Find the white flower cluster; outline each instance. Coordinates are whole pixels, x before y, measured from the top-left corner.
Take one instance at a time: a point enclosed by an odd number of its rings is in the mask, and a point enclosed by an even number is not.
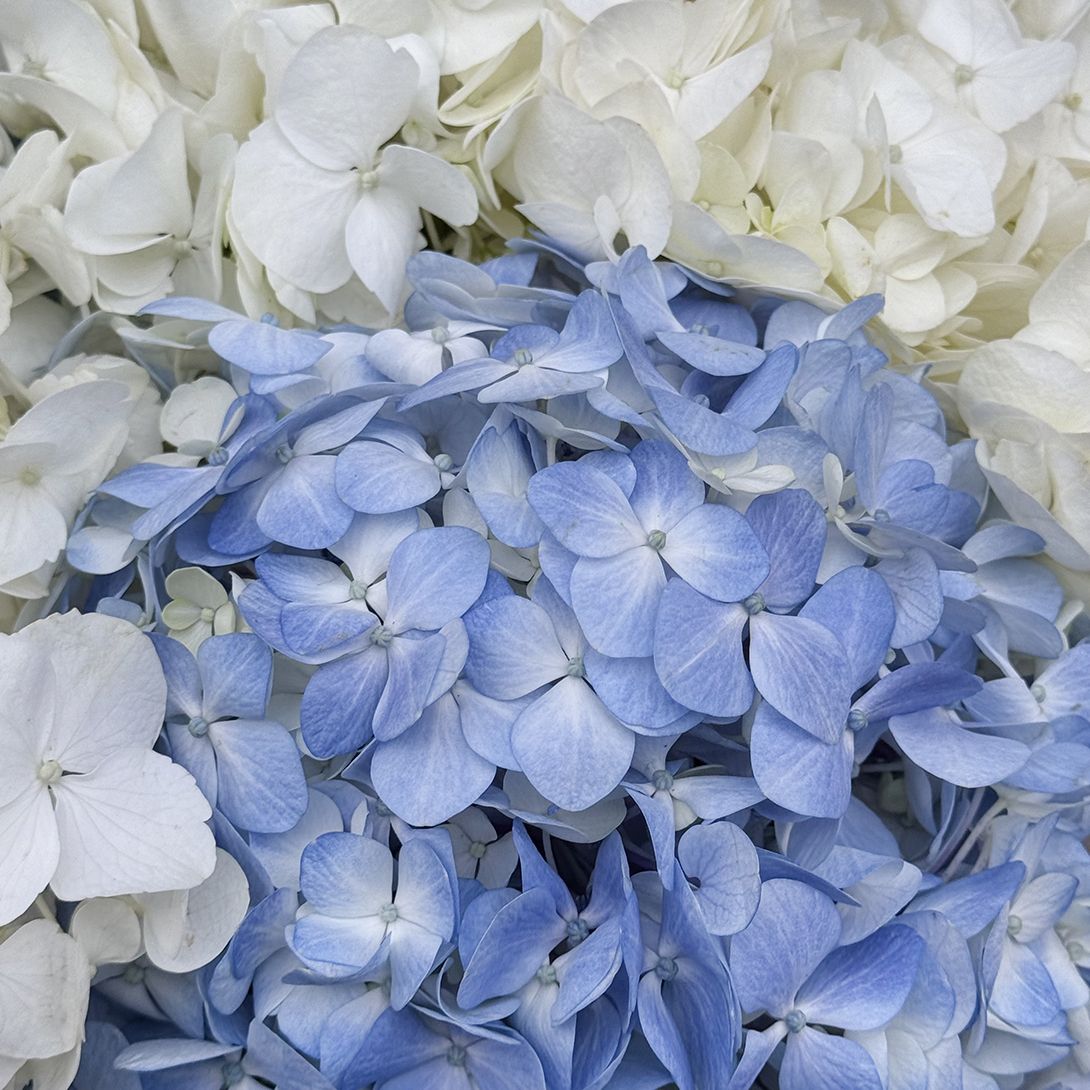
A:
[[[0,1069],[0,1086],[59,1090],[70,1086],[79,1062],[91,980],[100,965],[117,974],[138,957],[157,969],[183,973],[204,965],[224,948],[248,907],[248,886],[240,865],[216,845],[208,823],[212,810],[189,772],[152,748],[160,734],[168,690],[154,647],[138,628],[118,618],[72,612],[52,615],[0,640],[0,731],[5,739],[0,774]],[[64,931],[54,915],[57,900],[79,903]]]
[[[586,260],[611,257],[627,243],[678,260],[710,276],[841,298],[883,292],[885,326],[941,379],[953,381],[976,346],[1006,337],[1016,345],[972,357],[977,380],[956,399],[993,475],[1006,475],[1043,508],[1050,540],[1069,533],[1077,545],[1055,558],[1090,568],[1090,533],[1072,510],[1079,427],[1050,418],[1039,383],[1055,381],[1055,369],[1025,344],[1056,352],[1024,329],[1046,305],[1042,285],[1087,233],[1090,198],[1090,21],[1084,0],[390,0],[316,0],[306,3],[145,0],[6,0],[0,30],[0,388],[2,394],[22,394],[77,307],[129,314],[172,292],[217,300],[257,318],[271,311],[281,321],[391,324],[406,296],[404,262],[424,244],[479,258],[530,226],[548,233]],[[0,571],[0,585],[21,594],[51,556],[72,496],[102,479],[102,457],[91,456],[50,499],[49,530],[32,547],[9,525],[0,532],[18,543]],[[994,405],[991,376],[1013,368],[1030,377],[1014,403],[1032,437]],[[0,453],[1,487],[34,475],[5,447],[24,444],[35,426],[20,423]],[[1083,384],[1090,350],[1085,339],[1063,354]]]

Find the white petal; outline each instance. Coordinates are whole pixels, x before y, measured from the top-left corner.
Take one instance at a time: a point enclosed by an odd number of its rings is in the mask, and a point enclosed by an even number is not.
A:
[[[18,638],[28,640],[37,651],[43,684],[57,684],[53,724],[45,742],[44,756],[57,760],[67,772],[88,772],[114,751],[127,747],[152,745],[161,728],[166,702],[166,684],[154,647],[141,630],[125,621],[102,614],[53,614],[22,629]]]
[[[141,954],[143,947],[140,919],[129,899],[120,898],[95,898],[82,902],[73,914],[69,929],[93,967],[105,964],[122,964],[132,961]]]
[[[0,1055],[27,1058],[48,1058],[75,1048],[82,1036],[90,984],[90,968],[77,943],[50,921],[36,920],[25,924],[0,945]]]
[[[224,949],[244,917],[249,905],[249,887],[244,873],[234,858],[221,849],[217,849],[215,869],[210,877],[193,889],[149,894],[140,899],[144,909],[144,936],[148,957],[158,968],[175,973],[188,972],[205,965]]]
[[[232,386],[216,376],[204,375],[191,382],[176,386],[163,406],[160,416],[160,427],[163,439],[177,448],[190,447],[185,453],[205,454],[217,444],[227,411],[237,396]]]
[[[0,884],[0,925],[10,922],[28,908],[49,882],[57,866],[59,851],[57,824],[47,790],[35,780],[22,794],[0,809],[0,873],[5,877]]]
[[[231,214],[245,244],[264,265],[293,284],[308,291],[329,292],[343,285],[352,275],[344,239],[345,225],[355,204],[358,185],[357,176],[349,171],[329,171],[313,165],[300,156],[273,122],[266,122],[254,131],[238,153],[231,202]]]
[[[283,76],[275,112],[276,121],[297,152],[315,165],[337,171],[370,168],[378,147],[393,136],[408,118],[418,79],[417,65],[406,52],[392,50],[385,40],[355,26],[338,26],[319,31],[299,51]]]
[[[51,886],[62,900],[79,900],[87,897],[162,891],[194,886],[209,876],[215,865],[214,839],[206,823],[212,811],[189,774],[165,757],[143,749],[118,750],[90,774],[63,777],[54,789],[62,853]]]
[[[392,144],[383,153],[378,173],[382,184],[389,185],[421,207],[445,220],[449,224],[458,226],[472,224],[477,217],[478,205],[476,192],[464,173],[440,158],[416,148]]]
[[[363,283],[379,300],[390,313],[397,313],[405,289],[405,270],[408,259],[422,244],[419,232],[421,224],[418,208],[411,199],[389,186],[382,185],[362,193],[348,220],[346,235],[349,258],[353,268]]]

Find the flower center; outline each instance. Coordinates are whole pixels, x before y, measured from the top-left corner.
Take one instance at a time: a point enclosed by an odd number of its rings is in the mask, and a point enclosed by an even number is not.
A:
[[[1071,93],[1062,100],[1064,106],[1072,111],[1076,111],[1081,108],[1083,101],[1083,96],[1078,93]]]
[[[667,537],[664,531],[658,529],[654,529],[647,535],[647,545],[653,550],[657,552],[661,551],[666,545]]]
[[[430,335],[433,341],[438,344],[443,344],[451,337],[449,332],[445,327],[439,326],[431,328]]]
[[[590,932],[589,926],[580,916],[575,919],[567,923],[566,932],[569,945],[576,946],[585,940],[588,936]]]
[[[280,445],[275,452],[275,456],[280,463],[286,465],[293,459],[294,453],[290,445],[286,443]]]
[[[725,270],[723,263],[717,260],[713,260],[705,263],[705,269],[711,276],[716,277],[722,276]]]
[[[451,470],[454,464],[453,458],[448,453],[440,453],[433,458],[433,463],[440,472],[447,472]]]
[[[366,596],[367,586],[363,581],[354,578],[349,585],[349,595],[351,599],[358,601],[364,600]]]
[[[555,968],[549,964],[543,964],[535,974],[538,981],[543,985],[551,985],[557,983],[557,976]]]
[[[359,171],[359,188],[364,191],[369,191],[373,189],[378,185],[379,179],[377,172],[373,170]]]
[[[755,616],[764,610],[766,606],[765,600],[762,594],[758,592],[757,591],[745,598],[741,604],[748,615]]]
[[[187,728],[192,737],[198,738],[205,737],[209,729],[209,724],[207,720],[200,716],[195,716],[188,721]]]
[[[679,967],[675,959],[670,957],[660,957],[654,968],[655,973],[662,981],[667,982],[672,981],[677,975]]]
[[[479,860],[483,858],[487,851],[487,844],[480,841],[475,841],[470,844],[468,850],[469,854],[474,858]]]
[[[674,783],[674,778],[671,773],[664,769],[658,769],[653,774],[651,778],[652,784],[656,790],[663,791],[670,791]]]
[[[585,669],[582,656],[573,656],[568,661],[565,672],[567,676],[578,678],[585,678]]]
[[[35,486],[41,481],[41,472],[36,466],[27,466],[21,471],[19,479],[24,486],[31,487]]]
[[[680,90],[686,81],[685,76],[673,68],[667,75],[666,80],[667,86],[675,90]]]
[[[388,925],[398,920],[399,915],[396,906],[391,903],[387,903],[380,908],[379,917],[384,924]]]
[[[206,457],[206,461],[209,465],[216,466],[221,466],[227,463],[229,459],[229,452],[223,447],[218,445],[210,451]]]
[[[847,728],[857,731],[861,730],[867,727],[869,723],[869,718],[866,712],[861,709],[855,708],[851,709],[847,718]]]
[[[956,84],[963,85],[971,82],[975,75],[974,71],[969,65],[963,64],[958,64],[954,72],[954,79]]]
[[[37,774],[38,779],[46,786],[53,786],[58,782],[62,774],[62,769],[60,764],[55,760],[51,759],[44,762],[40,767]]]
[[[793,1009],[785,1016],[784,1021],[790,1033],[798,1033],[806,1026],[807,1020],[804,1012],[798,1009]]]
[[[223,1065],[221,1069],[222,1086],[226,1089],[240,1083],[245,1076],[245,1072],[242,1065],[239,1061],[232,1061]]]
[[[451,1045],[446,1052],[446,1059],[449,1064],[456,1067],[464,1067],[466,1060],[466,1049],[458,1045]]]
[[[1037,703],[1043,703],[1046,698],[1047,694],[1045,687],[1039,683],[1035,683],[1030,690],[1031,694]]]
[[[215,616],[215,610],[210,607],[202,607],[200,614],[201,621],[211,624]]]
[[[1016,937],[1021,931],[1023,927],[1023,921],[1019,916],[1012,914],[1008,917],[1007,932],[1008,936],[1012,938]]]
[[[123,978],[128,985],[138,985],[143,983],[146,974],[146,970],[143,966],[132,964],[124,969]]]
[[[903,150],[900,145],[894,144],[889,146],[889,160],[892,165],[900,164],[903,160]]]
[[[534,358],[530,350],[524,348],[520,348],[515,353],[513,358],[516,365],[520,366],[525,366],[531,364]]]
[[[384,625],[379,624],[373,628],[370,635],[370,642],[374,645],[384,647],[388,647],[394,637],[394,633]]]

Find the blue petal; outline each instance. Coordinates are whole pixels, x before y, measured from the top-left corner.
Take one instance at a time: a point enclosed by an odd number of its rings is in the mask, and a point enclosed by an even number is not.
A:
[[[732,718],[743,714],[753,701],[753,684],[742,653],[742,634],[749,617],[740,606],[716,602],[698,593],[679,578],[671,578],[661,598],[655,624],[654,663],[665,688],[675,700],[687,707],[717,717]]]
[[[385,443],[363,440],[346,447],[337,457],[335,479],[336,491],[340,498],[354,510],[367,513],[394,513],[419,506],[438,493],[441,486],[439,469],[429,459],[412,456]]]
[[[400,409],[406,410],[439,398],[467,391],[479,389],[512,373],[514,365],[491,359],[481,359],[457,364],[435,376],[417,390],[402,399]]]
[[[830,1090],[841,1087],[857,1090],[883,1090],[883,1082],[869,1053],[855,1041],[831,1035],[810,1027],[804,1027],[802,1031],[788,1039],[780,1074],[781,1090]]]
[[[807,885],[787,879],[774,879],[763,883],[759,908],[747,928],[731,939],[730,965],[742,1010],[753,1013],[764,1009],[775,1017],[782,1017],[793,1005],[798,990],[838,942],[841,928],[840,918],[832,902],[823,894]]]
[[[890,732],[905,755],[918,766],[949,783],[965,787],[985,787],[1000,781],[1023,766],[1030,756],[1030,749],[1021,742],[964,728],[952,713],[939,711],[925,711],[891,718],[889,726]]]
[[[209,734],[216,751],[218,782],[217,805],[231,822],[242,829],[255,832],[278,832],[293,828],[307,808],[307,790],[299,752],[291,735],[282,725],[271,721],[241,720],[213,724]]]
[[[747,374],[763,362],[766,353],[761,349],[700,333],[663,331],[656,334],[659,342],[691,366],[709,375],[722,376],[733,376]]]
[[[392,898],[393,860],[389,849],[375,841],[351,833],[331,832],[318,837],[303,853],[301,872],[301,890],[315,911],[330,916],[353,918],[368,911],[376,911]]]
[[[851,690],[851,680],[843,649],[838,639],[817,622],[803,618],[761,613],[750,620],[750,667],[756,688],[775,710],[825,743],[833,743],[840,738],[846,726]]]
[[[352,511],[336,494],[334,483],[336,458],[331,455],[309,455],[294,458],[275,476],[257,511],[257,523],[261,530],[271,538],[284,544],[303,549],[318,549],[331,545],[345,533],[352,521]]]
[[[316,756],[325,758],[357,751],[372,735],[371,723],[386,683],[388,671],[386,651],[378,647],[369,647],[363,652],[322,666],[312,675],[304,691],[301,707],[302,735],[309,751]]]
[[[487,999],[513,993],[523,986],[541,966],[552,949],[565,934],[566,926],[555,910],[553,899],[547,891],[539,888],[524,892],[499,910],[483,934],[466,966],[458,992],[458,1002],[463,1007],[471,1009]]]
[[[237,633],[210,637],[202,643],[196,655],[203,683],[203,716],[210,721],[231,717],[255,719],[264,717],[272,683],[272,654],[259,637],[249,634]]]
[[[392,640],[387,650],[387,680],[373,715],[371,726],[377,740],[390,741],[419,720],[424,711],[427,699],[446,651],[446,638],[437,633],[421,639],[403,637]]]
[[[885,719],[897,715],[904,715],[936,707],[950,706],[979,692],[982,687],[980,679],[959,668],[940,663],[921,662],[909,664],[891,672],[881,679],[856,702],[856,707],[863,711],[873,720]]]
[[[332,348],[331,344],[306,331],[282,329],[268,322],[232,319],[218,322],[208,333],[208,345],[222,358],[248,372],[257,375],[286,375],[305,370],[315,364]]]
[[[637,729],[651,733],[668,727],[686,714],[687,709],[672,698],[663,687],[656,673],[653,661],[649,658],[608,658],[589,648],[583,658],[588,679],[603,702],[619,719]]]
[[[759,861],[752,843],[742,830],[730,822],[721,821],[692,827],[682,835],[677,848],[678,861],[694,889],[695,897],[710,932],[717,935],[732,935],[744,929],[755,914],[759,902],[761,885]]]
[[[463,615],[477,599],[484,588],[490,561],[489,549],[484,539],[474,531],[463,527],[444,527],[417,531],[409,536],[393,551],[387,576],[388,608],[386,623],[397,632],[409,629],[438,630],[450,621]]]
[[[521,713],[512,730],[512,749],[523,771],[537,790],[563,809],[576,811],[586,809],[610,793],[628,771],[634,748],[634,734],[607,711],[583,680],[567,676]]]
[[[452,696],[444,696],[425,710],[418,722],[393,740],[376,743],[372,757],[371,776],[375,789],[388,807],[404,820],[415,826],[433,826],[448,820],[474,803],[492,782],[496,766],[470,748],[462,733],[459,708]]]
[[[662,557],[679,576],[701,593],[723,601],[739,601],[757,588],[769,573],[769,563],[761,544],[744,517],[726,506],[715,504],[705,504],[689,512],[667,534]]]
[[[781,403],[798,364],[798,354],[793,346],[783,345],[773,350],[755,371],[746,378],[732,395],[724,414],[740,425],[755,429],[768,421]]]
[[[541,471],[531,479],[528,488],[529,502],[544,524],[564,547],[581,556],[609,557],[646,542],[646,534],[632,510],[627,497],[613,480],[600,470],[565,461]]]
[[[280,628],[284,641],[291,650],[302,656],[316,656],[357,639],[376,625],[376,619],[361,602],[338,605],[328,604],[302,604],[290,603],[284,606],[280,615]]]
[[[671,444],[662,440],[645,440],[634,446],[630,461],[636,471],[635,484],[629,496],[630,505],[645,530],[658,529],[666,533],[687,514],[704,503],[705,487],[690,469],[686,457]]]
[[[853,734],[847,731],[837,742],[826,744],[782,716],[765,702],[758,707],[752,728],[751,755],[754,777],[769,799],[797,813],[817,817],[839,818],[849,803],[854,752]]]
[[[932,635],[940,622],[943,606],[943,595],[937,566],[934,560],[921,548],[908,549],[904,558],[882,560],[875,569],[884,579],[893,597],[896,609],[896,622],[890,642],[892,647],[899,648],[923,641]]]
[[[803,607],[799,615],[822,624],[838,638],[845,651],[851,679],[850,684],[853,692],[875,676],[889,649],[896,617],[893,600],[886,585],[874,571],[860,567],[853,567],[837,573],[823,585]]]
[[[598,291],[589,290],[579,293],[571,307],[558,341],[542,358],[550,368],[575,373],[595,371],[608,367],[622,356],[622,352],[607,302]]]
[[[811,1021],[850,1030],[873,1030],[890,1021],[902,1008],[914,983],[924,948],[923,940],[914,930],[901,925],[888,925],[859,942],[833,950],[801,988],[795,1001]]]
[[[563,653],[548,613],[534,602],[511,594],[480,604],[466,614],[464,620],[470,638],[470,650],[466,665],[467,678],[485,695],[505,700],[520,697],[565,675],[569,658]]]
[[[255,562],[255,566],[262,581],[275,595],[287,602],[333,603],[344,602],[348,596],[349,582],[342,570],[335,564],[318,558],[276,553],[264,553]]]
[[[654,642],[654,620],[666,579],[661,560],[654,550],[642,546],[605,558],[581,557],[573,569],[571,583],[572,608],[591,645],[601,653],[615,657],[647,657],[652,654]]]
[[[199,668],[193,655],[182,643],[170,637],[152,634],[151,638],[164,673],[167,685],[166,716],[184,715],[191,718],[201,714],[202,686]]]
[[[826,539],[826,520],[821,508],[809,493],[796,489],[790,489],[779,493],[758,496],[748,508],[745,516],[768,555],[770,573],[759,589],[767,607],[778,611],[791,609],[809,596],[814,586]]]

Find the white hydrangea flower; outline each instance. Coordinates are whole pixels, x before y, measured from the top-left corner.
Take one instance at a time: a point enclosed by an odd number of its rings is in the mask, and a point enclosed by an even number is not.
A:
[[[383,39],[354,27],[336,27],[320,31],[301,48],[283,75],[273,118],[259,126],[239,152],[232,201],[233,218],[247,245],[270,271],[303,291],[330,293],[346,284],[354,272],[390,313],[398,309],[403,292],[405,262],[422,243],[419,234],[422,208],[455,225],[470,223],[476,216],[476,193],[458,169],[419,149],[397,145],[380,150],[410,117],[420,68],[406,51],[392,49]]]
[[[1012,339],[999,340],[976,349],[965,364],[958,390],[958,405],[972,435],[978,439],[977,457],[994,490],[1013,516],[1042,535],[1054,560],[1079,572],[1090,572],[1090,483],[1086,437],[1090,429],[1090,243],[1083,243],[1054,270],[1030,303],[1029,325]]]
[[[34,405],[10,428],[0,445],[0,587],[21,597],[40,597],[46,590],[37,574],[56,560],[67,540],[72,521],[90,491],[102,481],[114,465],[128,437],[128,420],[131,408],[125,384],[102,379],[80,388],[62,389]],[[72,435],[80,435],[79,445],[71,442]]]
[[[14,929],[0,928],[0,1085],[24,1085],[65,1087],[70,1084],[78,1059],[78,1047],[83,1038],[92,970],[79,944],[51,920],[34,919]]]
[[[61,900],[183,889],[201,883],[215,867],[214,839],[206,823],[212,811],[188,772],[151,748],[161,729],[167,689],[155,650],[140,630],[114,617],[73,613],[54,614],[0,640],[0,716],[4,721],[4,761],[0,771],[0,858],[4,859],[5,880],[0,890],[0,920],[8,922],[26,909],[48,884]]]
[[[207,142],[201,150],[202,180],[195,201],[190,190],[183,118],[179,110],[169,110],[158,118],[146,140],[132,153],[86,168],[74,179],[64,213],[65,232],[77,248],[92,259],[95,300],[105,309],[127,314],[174,291],[215,299],[220,296],[222,282],[221,205],[236,145],[225,133]]]
[[[189,972],[207,964],[226,947],[249,907],[249,887],[243,870],[229,853],[217,848],[215,867],[211,875],[192,888],[121,897],[92,898],[82,902],[73,913],[70,929],[93,966],[129,963],[144,955],[157,967],[171,973]]]
[[[177,568],[166,577],[165,588],[169,599],[162,611],[163,622],[168,628],[170,636],[182,643],[194,654],[203,642],[211,636],[228,634],[241,630],[242,624],[236,607],[224,587],[209,573],[198,567]]]

